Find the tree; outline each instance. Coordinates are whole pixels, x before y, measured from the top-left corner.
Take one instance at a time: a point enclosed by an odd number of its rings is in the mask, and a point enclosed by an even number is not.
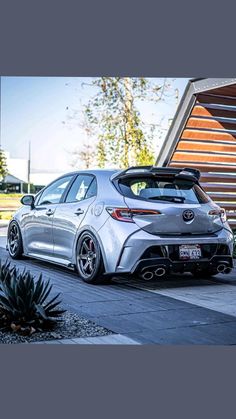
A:
[[[82,121],[77,125],[84,130],[86,134],[87,140],[86,142],[82,143],[82,147],[78,148],[77,149],[73,151],[73,159],[71,165],[74,167],[78,167],[76,168],[83,166],[83,168],[88,169],[95,163],[95,158],[96,154],[95,149],[93,142],[93,130],[88,121],[86,113],[84,111],[82,119]]]
[[[5,155],[2,149],[0,149],[0,180],[3,180],[6,176],[8,172],[7,168],[7,164]]]
[[[98,141],[97,148],[97,158],[99,167],[103,167],[108,163],[114,164],[123,167],[134,165],[140,165],[153,164],[155,160],[153,145],[153,140],[155,133],[156,126],[144,124],[137,106],[141,101],[152,102],[156,102],[164,100],[170,90],[169,82],[165,79],[162,85],[158,85],[150,79],[143,78],[115,77],[102,77],[93,79],[92,84],[95,88],[96,93],[88,102],[85,108],[85,112],[89,125],[97,134]]]

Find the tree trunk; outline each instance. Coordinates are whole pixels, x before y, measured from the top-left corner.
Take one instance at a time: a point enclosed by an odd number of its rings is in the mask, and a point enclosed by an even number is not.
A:
[[[126,120],[125,127],[125,135],[124,158],[124,164],[126,167],[131,166],[136,164],[136,159],[135,150],[133,146],[134,145],[133,130],[133,99],[131,79],[129,77],[124,78],[125,96],[125,122]]]

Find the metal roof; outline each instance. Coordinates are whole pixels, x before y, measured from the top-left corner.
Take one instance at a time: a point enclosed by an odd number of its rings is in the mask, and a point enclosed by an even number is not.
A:
[[[24,183],[24,181],[19,179],[16,177],[10,174],[9,174],[0,182],[2,183],[15,184],[19,184]]]

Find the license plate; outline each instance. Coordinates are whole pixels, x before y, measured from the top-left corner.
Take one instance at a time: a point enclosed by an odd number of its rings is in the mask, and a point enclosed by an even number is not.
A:
[[[181,260],[196,259],[202,258],[201,257],[201,249],[199,245],[181,245],[179,248],[179,256]]]

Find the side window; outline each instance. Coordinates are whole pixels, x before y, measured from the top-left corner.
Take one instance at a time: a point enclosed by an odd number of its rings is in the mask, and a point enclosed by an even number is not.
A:
[[[84,199],[94,196],[94,194],[96,194],[96,181],[94,177],[95,176],[87,175],[79,175],[76,179],[72,185],[66,198],[66,202],[69,203],[78,202]],[[91,190],[91,193],[89,189],[93,186],[91,185],[95,185]]]
[[[88,189],[85,197],[86,199],[89,198],[93,197],[97,195],[97,183],[95,178],[94,177]]]
[[[66,176],[54,182],[43,191],[36,205],[40,205],[55,204],[59,203],[62,196],[73,176]]]

